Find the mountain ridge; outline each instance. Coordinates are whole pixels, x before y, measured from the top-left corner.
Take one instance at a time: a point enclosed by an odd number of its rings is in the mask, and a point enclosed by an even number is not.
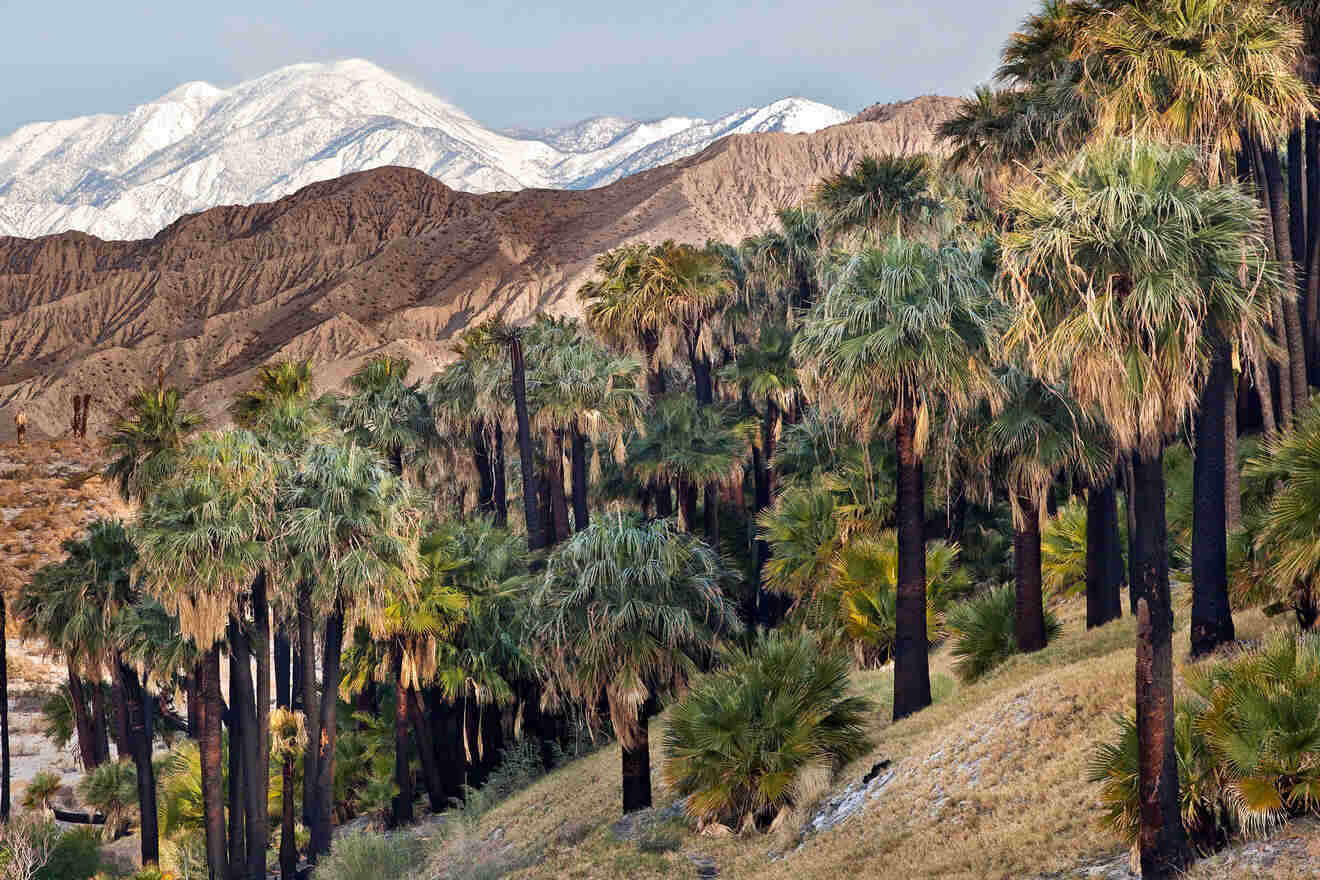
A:
[[[462,109],[366,61],[353,59],[338,62],[291,65],[224,89],[197,80],[121,115],[103,114],[26,125],[0,140],[0,234],[33,236],[75,229],[114,239],[149,237],[181,215],[216,206],[274,200],[311,183],[374,167],[401,165],[425,171],[458,191],[487,192],[528,188],[588,189],[696,153],[724,135],[760,131],[808,132],[843,122],[850,114],[801,98],[785,98],[764,107],[747,107],[713,120],[677,116],[645,121],[600,116],[528,137],[515,137],[483,126]]]

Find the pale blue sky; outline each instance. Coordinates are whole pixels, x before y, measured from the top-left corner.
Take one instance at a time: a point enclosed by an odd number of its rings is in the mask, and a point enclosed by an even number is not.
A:
[[[808,0],[759,2],[671,0],[655,4],[579,0],[556,6],[514,2],[446,0],[174,0],[167,2],[96,0],[0,0],[0,17],[6,37],[0,49],[0,135],[26,122],[102,112],[120,112],[159,96],[182,82],[201,79],[223,87],[294,62],[364,57],[449,99],[489,126],[555,126],[602,113],[642,118],[673,114],[710,116],[797,93],[853,112],[869,104],[929,93],[964,94],[990,74],[1005,37],[1037,3],[1032,0]]]

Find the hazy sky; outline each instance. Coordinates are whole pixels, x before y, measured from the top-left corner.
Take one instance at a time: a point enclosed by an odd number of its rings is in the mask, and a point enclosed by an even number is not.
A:
[[[0,58],[0,135],[26,122],[102,112],[120,113],[193,79],[225,86],[294,62],[364,57],[423,86],[492,126],[545,126],[605,113],[642,118],[674,114],[709,116],[791,95],[803,95],[853,112],[871,103],[933,92],[962,95],[990,74],[1004,38],[1037,3],[1032,0],[806,0],[761,2],[672,0],[642,5],[624,0],[566,0],[561,6],[458,0],[172,0],[168,2],[97,0],[0,0],[0,18],[7,36]]]

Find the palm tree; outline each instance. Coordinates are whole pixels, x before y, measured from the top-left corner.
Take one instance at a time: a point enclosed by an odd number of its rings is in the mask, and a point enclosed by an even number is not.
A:
[[[112,429],[106,440],[106,448],[112,459],[106,470],[106,476],[114,481],[125,500],[143,502],[155,487],[161,484],[174,469],[176,456],[188,436],[202,426],[203,420],[201,414],[184,406],[181,392],[177,388],[166,386],[162,380],[155,388],[144,387],[129,399],[126,411]]]
[[[904,222],[923,222],[939,209],[940,203],[930,195],[930,160],[923,155],[900,156],[891,154],[877,157],[866,156],[858,160],[851,170],[826,177],[816,187],[814,198],[828,228],[841,233],[858,233],[866,243],[879,241],[890,235],[901,238]]]
[[[258,724],[256,690],[248,662],[246,627],[239,610],[255,590],[264,589],[264,572],[270,568],[278,468],[259,438],[245,429],[203,433],[179,453],[173,477],[154,493],[138,521],[143,581],[152,594],[179,623],[180,631],[193,641],[200,656],[195,672],[200,695],[199,740],[208,865],[213,880],[234,869],[256,877],[264,870],[267,839],[266,778],[257,774],[266,763],[260,750],[265,741]],[[220,649],[227,639],[231,656],[231,770],[230,826],[246,840],[246,850],[230,852],[226,842],[222,763]]]
[[[675,485],[678,489],[683,525],[687,530],[696,532],[697,487],[740,484],[751,439],[756,427],[754,422],[740,419],[732,408],[722,405],[703,406],[687,396],[670,395],[658,400],[647,417],[644,431],[635,435],[629,444],[628,457],[630,465],[643,480]],[[712,502],[712,493],[707,493],[704,522],[707,543],[717,548],[719,538],[717,512]]]
[[[1079,33],[1080,46],[1094,59],[1086,86],[1096,97],[1101,133],[1133,129],[1167,134],[1201,148],[1210,182],[1221,178],[1224,161],[1247,150],[1260,150],[1266,175],[1263,187],[1272,216],[1276,250],[1289,291],[1296,290],[1275,136],[1314,109],[1310,89],[1297,74],[1303,54],[1303,32],[1295,19],[1273,2],[1208,0],[1192,3],[1164,1],[1145,4],[1122,4],[1091,17]],[[1208,338],[1214,353],[1198,405],[1194,490],[1192,654],[1207,653],[1235,637],[1227,585],[1228,488],[1238,483],[1227,478],[1230,467],[1236,475],[1236,462],[1228,457],[1237,437],[1227,438],[1235,410],[1233,360],[1235,315],[1213,318]],[[1291,394],[1281,402],[1286,413],[1300,413],[1307,401],[1306,355],[1297,305],[1291,293],[1279,301],[1286,363],[1281,365]],[[1246,351],[1263,347],[1249,342]]]
[[[10,753],[8,697],[7,643],[4,636],[6,629],[6,603],[7,593],[11,585],[17,583],[17,571],[6,564],[0,567],[0,824],[8,823],[10,813]]]
[[[408,359],[382,355],[369,360],[348,378],[349,394],[337,402],[336,413],[337,421],[348,436],[359,445],[374,449],[387,460],[396,476],[402,476],[405,464],[415,453],[429,444],[434,425],[426,401],[416,385],[406,385],[406,379],[412,365]]]
[[[319,701],[315,698],[312,645],[302,643],[307,707],[308,747],[304,784],[304,802],[312,818],[310,856],[314,860],[330,850],[337,706],[332,683],[339,681],[347,615],[369,622],[377,620],[390,592],[407,595],[419,573],[417,546],[419,515],[412,496],[405,485],[375,453],[351,441],[314,445],[305,452],[286,485],[280,487],[278,532],[279,551],[293,578],[311,584],[311,608],[300,609],[300,629],[310,634],[310,617],[314,614],[325,617],[321,679],[328,689]]]
[[[130,750],[136,769],[137,796],[141,809],[141,853],[144,864],[159,862],[159,838],[156,813],[156,787],[152,762],[153,725],[152,710],[154,699],[144,686],[135,668],[126,662],[115,633],[118,622],[139,599],[131,578],[139,554],[123,523],[117,520],[96,520],[82,538],[65,541],[66,560],[43,568],[34,580],[33,588],[21,597],[17,609],[29,631],[39,633],[68,656],[72,674],[95,671],[95,680],[99,682],[101,669],[109,667],[122,695],[119,711],[125,733],[122,744]]]
[[[894,429],[898,466],[897,526],[899,551],[894,717],[898,720],[931,704],[926,627],[926,578],[924,568],[924,484],[922,464],[932,412],[939,405],[962,409],[982,390],[990,388],[989,370],[981,357],[992,318],[991,297],[981,254],[950,247],[895,239],[853,257],[834,285],[807,315],[793,351],[806,370],[808,387],[817,386],[823,399],[837,399],[853,420],[869,437],[886,412]]]
[[[281,834],[279,856],[281,880],[294,880],[296,875],[297,853],[295,833],[294,792],[294,763],[297,756],[306,747],[306,732],[303,715],[285,708],[277,708],[270,718],[272,759],[279,762],[281,769]]]
[[[555,460],[570,459],[574,529],[580,531],[589,523],[588,491],[590,475],[599,475],[601,446],[614,450],[617,463],[623,464],[624,438],[629,431],[640,429],[646,393],[641,388],[643,367],[635,357],[613,355],[584,333],[577,322],[541,318],[533,327],[531,341],[535,359],[532,377],[536,427],[549,435],[550,479],[556,538],[561,540],[568,536],[567,507],[563,498],[562,466],[555,466]],[[590,439],[592,454],[589,462],[586,447]]]
[[[1098,433],[1065,389],[1037,380],[1012,365],[998,373],[1000,389],[995,412],[985,403],[969,432],[971,453],[984,479],[1008,490],[1013,518],[1017,651],[1025,654],[1045,648],[1046,635],[1041,568],[1041,511],[1055,479],[1066,471],[1074,471],[1086,483],[1113,466],[1107,449],[1095,440]],[[993,493],[993,485],[987,485],[987,494]]]
[[[648,723],[654,713],[653,701],[687,682],[718,638],[742,629],[733,606],[720,587],[726,575],[717,555],[701,542],[679,531],[671,520],[646,521],[617,514],[599,518],[559,547],[551,557],[534,599],[540,659],[547,674],[548,697],[594,707],[603,696],[622,752],[622,796],[624,814],[651,806],[651,782]]]
[[[1244,285],[1236,275],[1244,260],[1259,263],[1262,247],[1256,210],[1250,199],[1234,186],[1203,187],[1188,182],[1194,175],[1195,152],[1134,141],[1091,147],[1070,165],[1054,170],[1034,187],[1018,189],[1010,198],[1016,225],[1002,237],[1003,280],[1019,311],[1009,340],[1022,343],[1037,371],[1046,378],[1066,378],[1078,402],[1103,416],[1119,448],[1130,452],[1133,463],[1136,524],[1133,591],[1139,596],[1137,714],[1142,743],[1142,827],[1140,843],[1143,877],[1167,878],[1187,865],[1190,853],[1178,811],[1178,782],[1173,738],[1172,619],[1167,555],[1163,463],[1164,441],[1195,410],[1199,387],[1210,367],[1204,321],[1213,316],[1236,330],[1257,321],[1263,307],[1254,284]]]

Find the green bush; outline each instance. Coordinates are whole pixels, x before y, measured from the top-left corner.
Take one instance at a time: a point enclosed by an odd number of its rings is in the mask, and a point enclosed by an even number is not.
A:
[[[957,658],[955,668],[963,682],[971,682],[981,678],[1016,652],[1016,595],[1013,585],[1008,584],[951,607],[946,616],[946,626],[953,638],[952,654]],[[1046,638],[1052,641],[1060,631],[1060,625],[1053,613],[1046,609],[1045,616]]]
[[[1214,850],[1233,833],[1263,834],[1275,828],[1285,817],[1320,812],[1320,635],[1293,636],[1277,633],[1260,647],[1223,661],[1191,667],[1183,676],[1193,697],[1176,707],[1175,739],[1180,777],[1181,813],[1193,842],[1203,853]],[[1136,725],[1131,715],[1118,718],[1119,740],[1099,746],[1091,760],[1091,780],[1101,783],[1107,826],[1134,845],[1139,822]]]
[[[474,820],[511,795],[527,787],[547,771],[542,759],[540,742],[530,739],[524,739],[512,747],[500,751],[500,761],[489,774],[479,790],[469,786],[463,786],[464,795],[462,807],[464,818]]]
[[[57,792],[61,785],[61,779],[59,775],[48,771],[43,771],[35,774],[26,787],[22,801],[22,806],[29,810],[38,810],[46,808],[51,797]]]
[[[387,836],[375,833],[355,833],[341,836],[335,840],[330,854],[321,860],[316,872],[317,880],[377,880],[406,877],[422,866],[425,858],[424,845],[416,838],[401,834]]]
[[[79,783],[79,791],[87,805],[105,814],[106,821],[102,828],[103,838],[114,841],[127,826],[131,812],[137,806],[138,793],[135,767],[130,760],[124,760],[103,763],[85,775]]]
[[[34,880],[90,880],[99,869],[101,864],[99,845],[94,832],[89,829],[78,829],[65,832],[60,835],[52,848],[46,865],[35,874]]]
[[[870,747],[862,725],[872,706],[869,700],[850,695],[849,664],[844,656],[824,651],[815,635],[772,634],[748,653],[735,653],[727,667],[698,684],[671,713],[664,738],[664,778],[681,795],[688,795],[687,812],[703,823],[718,822],[740,829],[766,826],[781,810],[799,805],[807,782],[867,752]]]

